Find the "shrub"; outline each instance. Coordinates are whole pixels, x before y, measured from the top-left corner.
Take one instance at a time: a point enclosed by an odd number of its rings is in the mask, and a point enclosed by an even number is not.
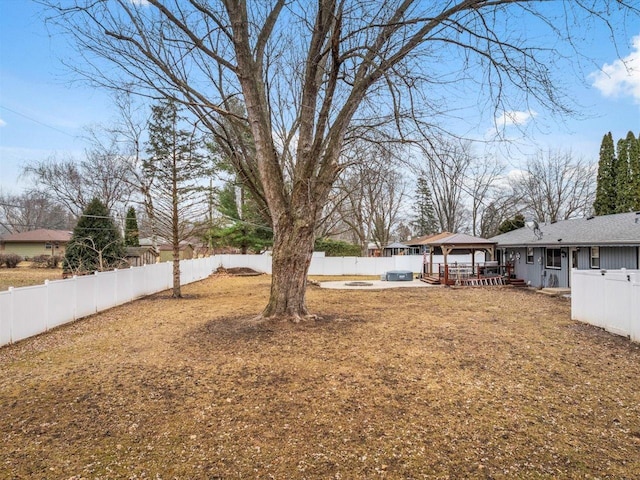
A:
[[[16,268],[17,266],[23,259],[22,257],[16,254],[11,253],[9,254],[4,254],[0,255],[0,266],[4,265],[8,268]]]
[[[39,268],[49,268],[53,269],[58,268],[62,259],[62,256],[42,254],[44,255],[39,255],[32,258],[31,261],[33,266]]]
[[[360,246],[352,244],[342,241],[323,238],[319,238],[315,240],[314,249],[316,251],[324,251],[327,257],[352,256],[361,256],[361,250]]]

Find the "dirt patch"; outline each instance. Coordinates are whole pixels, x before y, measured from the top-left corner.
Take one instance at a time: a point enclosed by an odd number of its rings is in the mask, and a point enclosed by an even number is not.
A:
[[[506,288],[406,289],[372,291],[308,289],[308,307],[322,319],[293,325],[254,321],[267,302],[270,276],[250,277],[217,276],[183,288],[188,301],[153,296],[108,311],[0,350],[0,478],[195,478],[389,478],[636,478],[640,477],[640,346],[597,329],[570,321],[569,302]]]
[[[264,275],[264,273],[256,271],[250,268],[244,267],[235,267],[229,268],[219,267],[216,271],[217,275],[218,274],[224,275],[225,274],[233,276],[255,276]]]

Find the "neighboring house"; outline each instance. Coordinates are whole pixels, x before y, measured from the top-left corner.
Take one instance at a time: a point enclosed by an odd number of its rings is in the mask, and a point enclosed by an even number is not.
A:
[[[157,263],[159,256],[153,247],[148,246],[144,246],[134,247],[128,246],[130,247],[126,247],[126,252],[125,257],[130,266],[140,266],[149,264],[153,264]]]
[[[38,229],[19,233],[4,235],[0,240],[0,252],[5,253],[15,253],[27,259],[40,255],[55,255],[64,256],[67,243],[71,240],[72,232],[61,230]]]
[[[497,244],[498,259],[502,262],[512,264],[515,276],[524,280],[533,287],[570,287],[570,268],[585,269],[640,269],[640,211],[602,216],[575,219],[524,227],[492,238]]]
[[[411,248],[404,244],[399,242],[395,242],[388,245],[383,248],[383,257],[390,257],[396,255],[407,255],[411,254]]]
[[[379,248],[377,244],[373,242],[369,242],[367,246],[367,256],[370,257],[378,257],[382,256],[382,250]]]
[[[173,261],[173,246],[170,244],[162,244],[158,246],[160,262]],[[180,260],[190,259],[194,258],[194,249],[191,244],[185,243],[181,243],[179,251],[179,256]]]

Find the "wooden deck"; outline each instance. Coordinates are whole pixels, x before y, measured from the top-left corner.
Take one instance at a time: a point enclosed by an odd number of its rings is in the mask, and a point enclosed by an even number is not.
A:
[[[510,285],[521,287],[526,287],[526,283],[522,279],[511,278],[511,265],[501,266],[494,262],[481,264],[438,264],[436,272],[425,273],[421,276],[420,280],[426,283],[434,285],[442,284],[452,286],[452,285],[471,286],[487,286]]]

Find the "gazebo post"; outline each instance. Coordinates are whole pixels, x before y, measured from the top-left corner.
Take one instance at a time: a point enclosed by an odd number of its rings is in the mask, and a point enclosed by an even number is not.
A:
[[[472,276],[475,269],[475,251],[477,251],[473,248],[471,248],[472,260]],[[478,279],[479,277],[479,269],[477,273]]]

